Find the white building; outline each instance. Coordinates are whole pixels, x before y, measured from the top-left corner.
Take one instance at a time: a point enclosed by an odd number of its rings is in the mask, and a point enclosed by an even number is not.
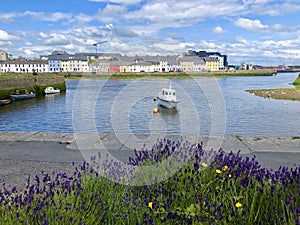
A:
[[[66,52],[64,51],[54,51],[49,57],[48,55],[48,60],[49,72],[90,72],[88,61],[88,56],[85,54],[80,54],[70,55]]]
[[[226,68],[225,64],[226,60],[225,58],[226,56],[216,53],[217,54],[209,54],[208,58],[209,57],[213,58],[217,58],[219,62],[219,70],[225,70]]]
[[[33,70],[38,73],[45,73],[49,71],[48,69],[48,65],[47,61],[41,60],[28,60],[24,61],[16,60],[10,60],[8,61],[4,61],[0,62],[0,64],[1,72],[4,73],[10,72],[11,73],[31,73],[34,71]]]

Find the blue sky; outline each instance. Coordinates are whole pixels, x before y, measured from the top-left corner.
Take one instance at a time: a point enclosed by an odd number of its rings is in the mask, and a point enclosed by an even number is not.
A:
[[[50,54],[55,50],[64,50],[71,54],[77,52],[95,52],[94,42],[108,41],[96,47],[98,52],[117,52],[125,55],[166,55],[181,54],[189,50],[215,51],[228,55],[228,63],[237,65],[243,62],[262,65],[296,64],[300,65],[300,0],[212,0],[208,1],[198,0],[110,0],[58,0],[52,1],[30,0],[11,0],[0,6],[0,49],[6,51],[14,57],[23,56],[27,58],[32,58]]]

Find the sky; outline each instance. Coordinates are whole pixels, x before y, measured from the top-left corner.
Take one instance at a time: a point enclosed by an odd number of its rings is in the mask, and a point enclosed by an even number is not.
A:
[[[42,0],[10,0],[0,4],[0,50],[5,51],[15,58],[22,56],[29,59],[51,54],[55,50],[63,50],[71,54],[83,52],[88,53],[102,52],[117,53],[130,56],[141,55],[178,55],[191,50],[198,51],[217,52],[227,55],[229,64],[234,65],[245,63],[260,65],[300,65],[300,0],[163,0],[56,0],[52,1]]]

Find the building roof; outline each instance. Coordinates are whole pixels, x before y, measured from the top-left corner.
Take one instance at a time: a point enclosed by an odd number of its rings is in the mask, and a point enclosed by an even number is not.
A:
[[[65,51],[56,50],[51,54],[54,55],[67,55],[69,54]]]
[[[219,61],[217,58],[213,57],[205,57],[204,60],[208,62],[218,61],[217,62]]]
[[[0,61],[1,64],[48,64],[47,60],[22,60],[15,59],[15,60]]]

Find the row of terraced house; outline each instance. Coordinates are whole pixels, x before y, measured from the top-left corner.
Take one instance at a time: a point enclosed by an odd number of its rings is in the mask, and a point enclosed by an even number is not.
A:
[[[4,57],[0,58],[0,72],[4,73],[8,72],[21,73],[31,73],[33,70],[39,73],[52,72],[64,72],[99,73],[146,72],[175,72],[179,71],[186,72],[201,72],[225,70],[227,65],[227,57],[218,53],[209,53],[204,56],[200,56],[194,52],[190,51],[182,55],[154,56],[124,56],[118,53],[81,53],[69,54],[64,51],[54,51],[51,55],[43,56],[37,60],[27,60],[22,58],[11,60]],[[4,52],[0,51],[0,57],[2,52],[2,57]]]

